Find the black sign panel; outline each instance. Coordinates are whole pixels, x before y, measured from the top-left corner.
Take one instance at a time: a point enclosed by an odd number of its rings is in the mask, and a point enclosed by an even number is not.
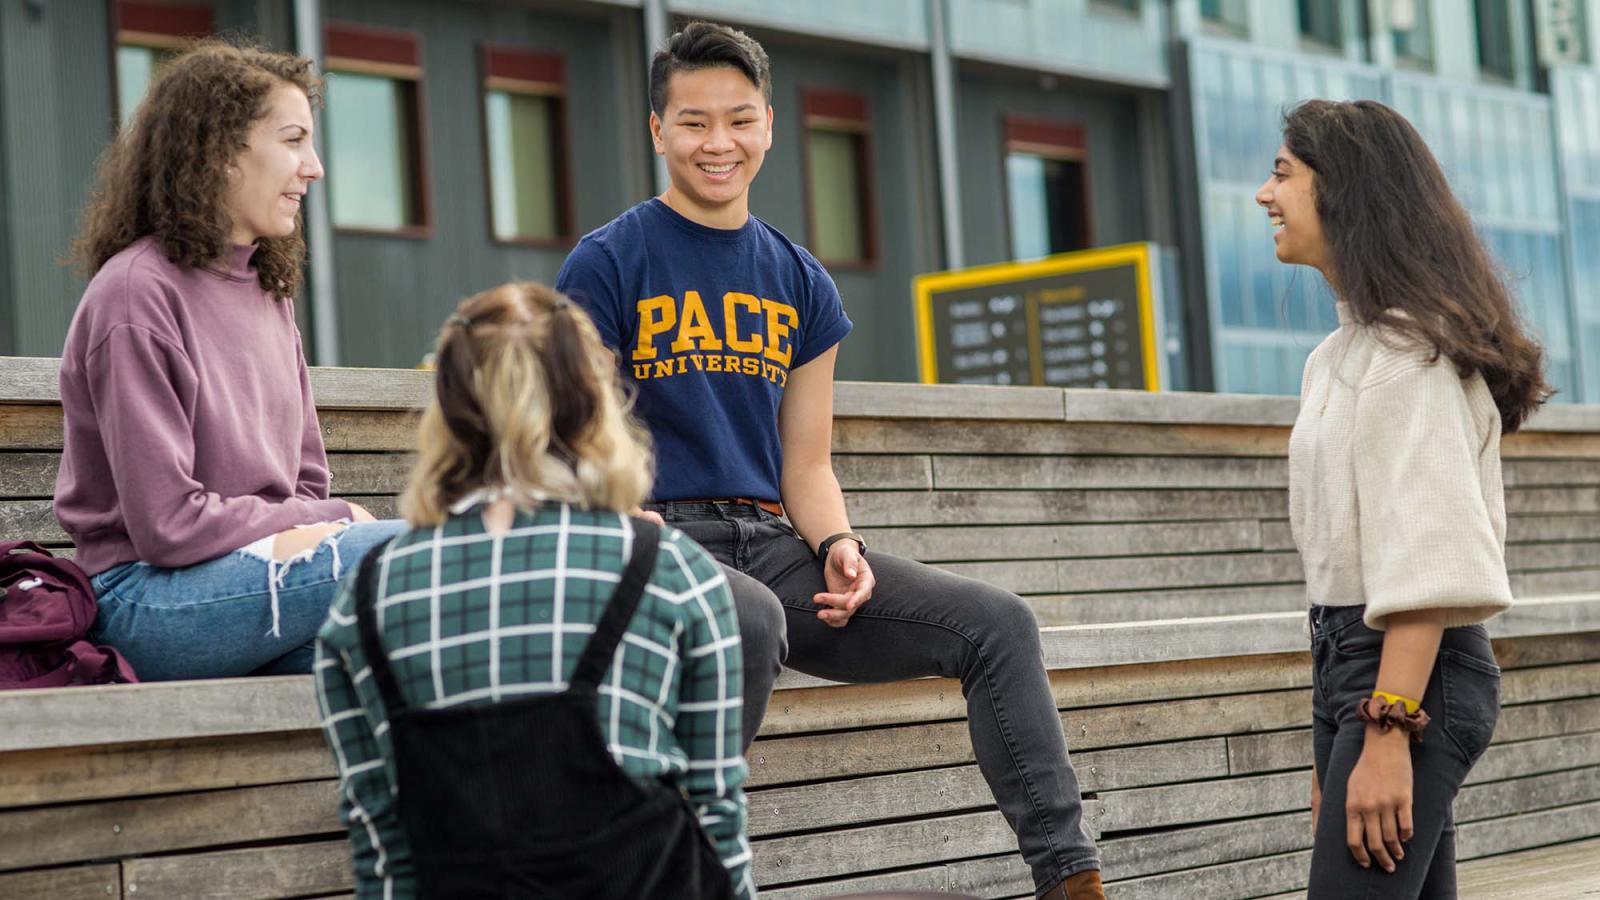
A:
[[[1040,261],[999,265],[920,276],[916,282],[920,361],[923,382],[1158,390],[1158,364],[1151,301],[1149,244],[1057,255]]]

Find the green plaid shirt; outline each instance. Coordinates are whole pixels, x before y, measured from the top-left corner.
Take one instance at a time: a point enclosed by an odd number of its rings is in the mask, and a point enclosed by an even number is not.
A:
[[[411,704],[431,708],[494,703],[498,698],[562,692],[618,581],[631,552],[632,529],[621,515],[546,502],[533,512],[519,512],[511,528],[499,536],[485,532],[476,506],[434,528],[408,531],[396,539],[381,560],[376,583],[380,633],[401,691]],[[598,720],[614,760],[627,774],[642,781],[662,778],[685,789],[742,898],[754,896],[742,785],[748,772],[740,751],[742,689],[740,640],[726,579],[711,556],[671,526],[666,528],[650,582],[599,692]],[[341,819],[350,829],[358,897],[407,897],[417,893],[408,845],[395,809],[395,773],[385,711],[362,650],[354,616],[353,577],[340,590],[317,642],[316,683],[323,724],[341,775]]]

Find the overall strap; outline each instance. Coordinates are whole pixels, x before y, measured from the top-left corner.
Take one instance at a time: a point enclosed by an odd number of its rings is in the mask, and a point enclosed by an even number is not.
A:
[[[355,585],[356,615],[358,631],[363,651],[384,704],[387,717],[392,718],[407,708],[380,641],[376,613],[375,591],[376,571],[381,557],[393,539],[371,549],[360,562]]]
[[[631,557],[604,613],[586,646],[572,676],[569,689],[581,686],[595,689],[603,678],[635,612],[654,567],[659,547],[660,531],[654,523],[632,517],[633,541]]]

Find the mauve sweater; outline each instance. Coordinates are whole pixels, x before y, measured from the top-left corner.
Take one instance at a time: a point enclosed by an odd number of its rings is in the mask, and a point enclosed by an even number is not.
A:
[[[328,499],[329,473],[292,304],[265,293],[249,260],[254,247],[239,247],[212,269],[191,269],[169,261],[155,240],[144,237],[109,259],[90,282],[68,330],[58,384],[65,420],[63,457],[56,485],[54,512],[77,547],[77,563],[91,576],[130,560],[176,568],[209,560],[294,526],[349,517],[347,503]]]

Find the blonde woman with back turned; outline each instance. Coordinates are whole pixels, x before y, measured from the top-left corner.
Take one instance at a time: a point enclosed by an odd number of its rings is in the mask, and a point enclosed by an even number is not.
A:
[[[543,285],[507,284],[463,301],[438,339],[436,397],[421,421],[419,458],[401,504],[411,529],[371,553],[341,591],[317,643],[318,700],[342,780],[342,818],[349,828],[359,897],[753,897],[740,749],[742,651],[725,577],[712,557],[674,529],[631,518],[654,477],[646,437],[628,417],[611,358],[585,314]]]

